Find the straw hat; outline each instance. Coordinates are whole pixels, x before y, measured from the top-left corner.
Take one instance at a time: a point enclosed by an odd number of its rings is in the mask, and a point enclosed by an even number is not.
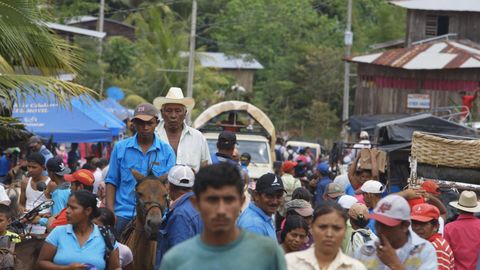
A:
[[[463,211],[473,213],[480,212],[480,204],[478,203],[476,193],[472,191],[463,191],[460,196],[459,200],[457,201],[450,202],[449,204],[453,207]]]
[[[183,93],[181,88],[175,87],[171,87],[165,97],[158,97],[153,100],[153,104],[157,109],[161,110],[163,105],[166,104],[180,104],[186,106],[188,112],[191,112],[195,104],[195,102],[193,98],[188,97],[184,97]]]

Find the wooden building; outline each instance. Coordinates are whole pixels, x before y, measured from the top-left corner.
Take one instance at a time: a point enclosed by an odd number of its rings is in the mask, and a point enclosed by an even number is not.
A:
[[[449,34],[456,34],[456,39],[467,39],[479,43],[480,41],[480,1],[472,0],[392,0],[391,4],[407,9],[407,14],[406,27],[407,31],[405,43],[408,47],[413,43],[423,40]]]
[[[229,75],[235,79],[237,84],[243,87],[247,92],[251,92],[253,89],[254,72],[257,70],[263,69],[263,66],[255,59],[243,54],[238,56],[229,56],[223,53],[215,52],[200,52],[196,54],[198,59],[202,67],[214,69],[221,73],[224,73]],[[184,55],[188,56],[188,52]]]
[[[108,37],[117,36],[122,36],[127,38],[131,40],[135,40],[135,28],[132,26],[116,20],[105,18],[104,21],[104,27],[103,31],[106,32]],[[80,17],[75,17],[67,21],[67,25],[73,26],[90,30],[97,30],[98,24],[98,18],[91,16],[78,16]]]
[[[480,80],[480,45],[473,41],[480,41],[480,22],[480,1],[462,0],[395,0],[392,4],[408,8],[406,41],[404,48],[399,48],[352,57],[348,60],[358,64],[357,73],[357,84],[355,96],[354,115],[398,113],[410,113],[435,110],[441,107],[462,105],[460,91],[470,93],[478,88]],[[437,16],[436,26],[427,16]],[[443,20],[448,21],[448,30],[443,32],[445,25]],[[437,37],[446,34],[445,38]],[[448,19],[440,18],[448,15]]]

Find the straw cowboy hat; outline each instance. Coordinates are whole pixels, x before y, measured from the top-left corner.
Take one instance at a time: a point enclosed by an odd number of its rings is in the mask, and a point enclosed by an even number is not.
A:
[[[457,201],[450,202],[449,204],[453,207],[463,211],[473,213],[480,212],[480,205],[477,199],[476,193],[472,191],[463,191],[460,196],[459,200]]]
[[[175,87],[171,87],[165,97],[158,97],[153,100],[153,104],[157,109],[161,110],[163,105],[166,104],[180,104],[186,106],[188,112],[191,112],[195,104],[195,102],[193,98],[188,97],[184,97],[183,93],[181,88]]]

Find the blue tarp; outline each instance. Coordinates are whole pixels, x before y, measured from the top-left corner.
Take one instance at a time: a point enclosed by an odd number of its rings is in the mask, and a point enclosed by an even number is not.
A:
[[[29,96],[20,104],[15,104],[13,112],[13,117],[17,118],[25,125],[28,130],[37,135],[47,138],[52,137],[54,142],[95,142],[112,141],[112,131],[104,127],[96,121],[80,111],[74,106],[60,106],[56,100],[52,97],[49,98],[40,96]]]
[[[83,96],[82,99],[78,98],[74,98],[71,105],[104,127],[111,130],[113,136],[117,136],[124,131],[126,125],[120,120],[112,114],[104,109],[97,101],[92,98],[88,96]]]
[[[111,98],[106,99],[99,102],[103,108],[117,117],[118,119],[123,120],[128,119],[129,115],[128,109],[127,109],[121,105],[115,100]]]

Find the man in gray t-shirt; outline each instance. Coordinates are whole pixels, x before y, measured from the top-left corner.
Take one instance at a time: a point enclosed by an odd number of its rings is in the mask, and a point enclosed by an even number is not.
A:
[[[277,243],[271,239],[244,231],[236,226],[236,221],[245,199],[243,191],[244,184],[236,167],[227,163],[221,163],[202,168],[196,176],[193,189],[195,194],[192,198],[192,203],[199,211],[204,224],[204,229],[202,233],[174,247],[166,253],[158,270],[188,270],[193,269],[200,270],[221,269],[250,270],[287,270],[283,252]]]

